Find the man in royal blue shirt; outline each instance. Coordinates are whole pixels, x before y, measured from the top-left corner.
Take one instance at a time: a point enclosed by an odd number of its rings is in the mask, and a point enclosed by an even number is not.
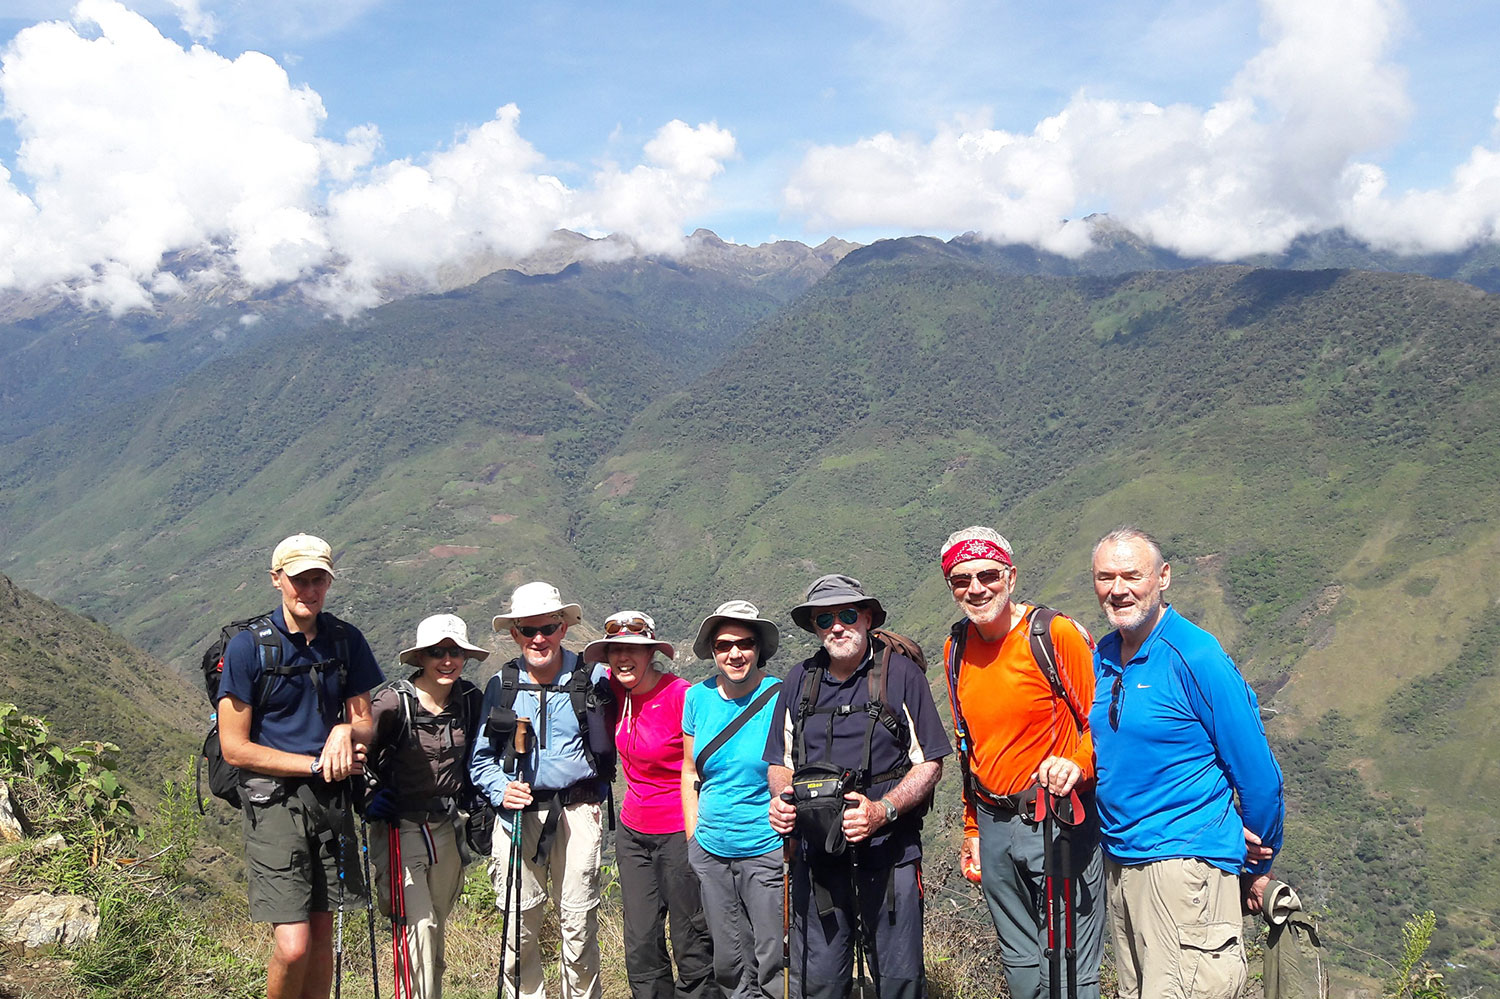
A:
[[[1178,614],[1164,599],[1171,571],[1156,542],[1141,530],[1125,526],[1103,537],[1093,553],[1093,582],[1101,607],[1115,630],[1100,641],[1096,651],[1096,695],[1090,714],[1098,771],[1097,795],[1121,999],[1230,999],[1241,994],[1246,978],[1241,906],[1256,912],[1281,838],[1284,813],[1281,772],[1268,744],[1255,695],[1215,638]]]
[[[356,629],[321,610],[334,575],[331,548],[320,538],[298,533],[281,541],[272,555],[270,576],[281,598],[263,635],[280,650],[270,676],[255,630],[239,631],[226,646],[217,710],[223,761],[240,768],[250,914],[253,921],[273,923],[273,946],[266,993],[270,999],[329,995],[333,976],[333,910],[339,885],[362,893],[355,852],[346,778],[362,769],[362,757],[372,734],[371,691],[383,677],[365,639]]]

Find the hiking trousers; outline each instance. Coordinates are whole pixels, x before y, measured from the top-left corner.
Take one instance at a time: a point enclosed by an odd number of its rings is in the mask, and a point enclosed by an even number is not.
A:
[[[1239,877],[1196,858],[1177,858],[1136,865],[1122,865],[1106,857],[1106,878],[1111,899],[1111,926],[1118,970],[1120,999],[1238,999],[1247,980]]]
[[[415,995],[421,999],[441,999],[443,974],[445,969],[445,926],[462,890],[463,869],[455,825],[452,821],[420,822],[401,820],[399,826],[402,867],[402,888],[407,920],[405,933],[411,962],[411,974]],[[380,847],[387,843],[389,826],[384,823],[372,823],[370,828],[371,860],[376,872],[379,906],[383,913],[389,914],[392,895],[392,884],[388,852]]]
[[[725,858],[708,852],[694,839],[687,840],[688,858],[699,878],[705,915],[712,938],[714,977],[724,999],[779,999],[782,992],[783,957],[781,940],[783,892],[782,854],[779,849],[757,857]]]
[[[713,987],[712,952],[697,877],[688,862],[685,833],[649,834],[631,829],[621,821],[616,828],[616,859],[623,911],[625,962],[632,999],[708,999]],[[666,929],[669,922],[671,933],[671,956],[666,946]],[[674,987],[673,958],[677,973]]]
[[[598,909],[600,896],[601,804],[584,802],[563,806],[554,800],[522,813],[521,930],[521,999],[545,999],[539,941],[548,894],[556,907],[560,939],[561,999],[601,999]],[[501,812],[496,824],[489,869],[499,908],[506,905],[510,845],[509,813]],[[556,831],[548,855],[539,862],[533,860],[544,822],[552,810],[560,810]],[[509,940],[503,947],[507,996],[513,979],[516,956]],[[514,934],[513,923],[507,926],[507,936]],[[518,915],[512,910],[507,918],[514,920]]]
[[[805,999],[846,999],[856,970],[854,911],[854,888],[857,880],[866,976],[879,983],[878,999],[923,999],[927,993],[923,957],[923,900],[920,859],[895,866],[862,864],[856,879],[847,852],[842,858],[824,862],[816,874],[800,855],[793,865],[791,959]],[[820,914],[812,880],[815,876],[828,891],[833,909],[826,915]]]
[[[1041,826],[1012,811],[1007,813],[981,803],[976,809],[979,837],[982,888],[997,932],[1008,990],[1014,999],[1040,999],[1047,994],[1049,971],[1045,957],[1047,922],[1044,865],[1044,840]],[[1073,862],[1076,968],[1079,999],[1098,999],[1106,917],[1105,890],[1102,853],[1098,845],[1097,822],[1093,819],[1069,831]]]

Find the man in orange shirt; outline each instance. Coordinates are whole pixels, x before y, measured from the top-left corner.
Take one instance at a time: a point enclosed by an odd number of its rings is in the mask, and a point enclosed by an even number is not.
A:
[[[1047,935],[1043,827],[1036,819],[1036,787],[1066,799],[1074,795],[1084,808],[1075,825],[1056,823],[1057,837],[1066,837],[1072,869],[1056,871],[1058,891],[1064,877],[1072,879],[1075,922],[1077,996],[1098,999],[1105,916],[1104,878],[1093,802],[1094,764],[1087,715],[1094,693],[1092,637],[1070,618],[1012,600],[1017,574],[1010,543],[1000,533],[978,525],[953,533],[942,545],[942,570],[963,617],[955,624],[944,652],[964,780],[965,832],[960,859],[968,875],[977,869],[999,938],[1009,992],[1016,999],[1039,999],[1045,994]],[[1033,639],[1032,621],[1046,625]]]

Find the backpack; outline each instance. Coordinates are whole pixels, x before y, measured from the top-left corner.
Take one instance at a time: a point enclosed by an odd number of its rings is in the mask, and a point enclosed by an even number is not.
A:
[[[463,800],[455,803],[468,815],[464,829],[464,834],[474,854],[487,856],[490,852],[496,811],[484,795],[476,793],[466,764],[463,775],[466,792]],[[436,728],[445,724],[434,715],[418,715],[413,706],[415,692],[408,680],[392,685],[401,703],[401,737],[416,743],[418,728]],[[464,717],[472,754],[472,741],[480,729],[483,692],[470,681],[460,681],[459,694],[463,699]]]
[[[253,631],[261,673],[255,686],[253,711],[263,710],[276,680],[281,677],[299,675],[314,671],[320,674],[319,691],[323,686],[320,677],[336,667],[341,693],[346,679],[348,661],[347,630],[344,623],[330,614],[320,615],[324,622],[332,622],[337,657],[332,661],[288,666],[283,665],[280,633],[267,613],[250,618],[232,622],[221,629],[220,638],[205,650],[200,664],[207,697],[214,710],[210,713],[210,726],[195,766],[195,791],[200,814],[206,814],[206,803],[201,793],[203,771],[207,769],[211,794],[238,809],[242,807],[239,768],[228,765],[222,758],[217,717],[218,691],[224,667],[224,655],[231,640],[242,631]]]
[[[997,797],[984,788],[973,775],[969,763],[969,753],[973,745],[958,700],[959,673],[970,621],[964,618],[953,624],[946,667],[952,714],[962,777],[964,799],[971,802],[976,794],[988,798]],[[1051,634],[1052,621],[1059,616],[1067,616],[1044,605],[1035,605],[1027,614],[1029,643],[1032,657],[1051,688],[1054,698],[1066,705],[1080,734],[1086,726],[1083,715],[1062,680],[1057,667],[1056,651]],[[1089,633],[1074,623],[1091,647],[1094,643]]]
[[[904,746],[910,741],[910,730],[905,718],[894,713],[885,699],[887,674],[892,653],[898,653],[909,659],[925,672],[926,662],[920,646],[913,640],[882,628],[877,628],[870,631],[872,646],[878,652],[868,678],[868,700],[863,706],[849,705],[819,708],[815,706],[825,670],[821,667],[805,670],[793,725],[792,759],[794,775],[808,765],[806,758],[805,729],[809,716],[828,713],[830,734],[835,718],[861,712],[867,716],[867,723],[862,767],[851,771],[851,788],[863,792],[875,784],[902,778],[912,767],[905,753],[897,766],[878,774],[871,774],[872,739],[877,722],[886,728],[899,745]]]

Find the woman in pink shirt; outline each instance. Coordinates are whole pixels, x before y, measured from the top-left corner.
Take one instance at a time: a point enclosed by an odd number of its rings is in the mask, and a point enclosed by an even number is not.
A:
[[[627,783],[616,832],[616,859],[623,906],[626,968],[633,999],[708,999],[713,989],[711,944],[701,903],[699,883],[688,862],[681,790],[684,763],[682,721],[684,698],[690,686],[684,679],[659,669],[653,656],[658,649],[669,659],[676,654],[671,644],[657,639],[653,618],[638,611],[623,611],[605,619],[605,638],[590,643],[583,652],[584,663],[607,662],[620,711],[614,738]],[[675,986],[663,928],[669,911],[676,971]]]

